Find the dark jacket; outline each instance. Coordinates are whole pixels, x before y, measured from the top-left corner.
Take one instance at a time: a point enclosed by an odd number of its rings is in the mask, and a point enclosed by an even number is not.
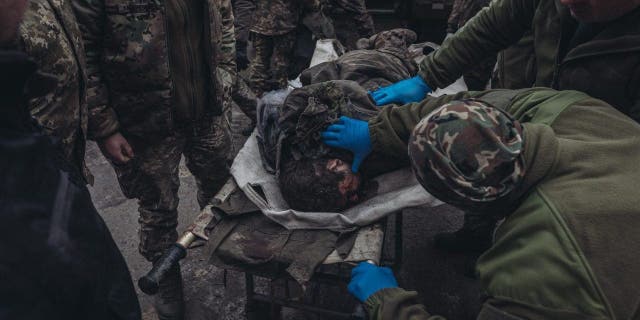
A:
[[[118,131],[144,137],[168,134],[175,128],[178,121],[195,121],[206,115],[220,115],[228,109],[236,74],[235,55],[235,45],[232,8],[229,0],[203,0],[201,8],[191,1],[175,0],[168,2],[157,1],[97,0],[74,0],[74,8],[85,42],[89,83],[89,134],[92,139],[104,138]],[[182,24],[190,24],[186,31],[196,39],[203,39],[203,52],[195,52],[189,48],[197,48],[190,37],[175,33]],[[198,13],[203,25],[190,25],[193,21],[190,13]],[[188,97],[193,96],[195,101],[180,103],[182,95],[176,95],[178,90]],[[194,54],[204,58],[204,65],[199,65],[191,58]],[[176,74],[184,75],[185,79],[176,79]],[[179,56],[179,64],[171,60]],[[192,70],[177,70],[173,68],[184,68]],[[202,32],[202,37],[194,35]]]
[[[141,316],[136,294],[125,262],[103,221],[92,204],[90,195],[79,172],[65,161],[61,152],[35,123],[31,122],[26,107],[26,98],[45,95],[47,88],[55,88],[55,82],[36,72],[36,64],[23,54],[0,51],[0,126],[0,226],[0,280],[0,318],[29,320],[54,319],[139,320]]]
[[[533,35],[533,47],[535,51],[535,61],[534,76],[526,75],[526,79],[535,79],[534,85],[550,87],[561,90],[576,90],[585,92],[592,96],[606,101],[634,119],[640,122],[640,8],[607,24],[594,38],[575,47],[567,52],[562,60],[561,48],[565,47],[571,39],[567,35],[575,25],[568,9],[560,4],[560,0],[506,0],[494,1],[466,24],[465,27],[444,43],[442,47],[423,61],[420,74],[432,88],[442,88],[453,82],[466,70],[481,61],[516,43],[529,30]]]
[[[640,256],[631,253],[640,248],[640,200],[637,189],[640,173],[640,125],[604,102],[576,91],[557,91],[539,88],[516,91],[497,90],[482,92],[469,92],[429,99],[422,102],[399,107],[386,107],[369,124],[374,152],[395,156],[402,161],[407,161],[407,141],[412,130],[418,122],[436,108],[450,101],[473,97],[507,111],[523,124],[526,173],[523,183],[513,192],[521,196],[500,205],[515,208],[496,231],[493,246],[480,257],[477,264],[478,277],[486,296],[479,319],[638,319],[640,308]],[[416,293],[397,289],[384,289],[368,299],[366,305],[373,319],[442,319],[431,315],[416,300]]]

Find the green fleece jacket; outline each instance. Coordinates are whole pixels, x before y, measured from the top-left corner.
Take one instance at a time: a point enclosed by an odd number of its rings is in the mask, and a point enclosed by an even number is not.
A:
[[[534,57],[509,57],[529,63],[522,75],[512,73],[507,77],[521,80],[516,82],[562,90],[579,90],[609,103],[635,120],[640,122],[640,8],[604,25],[591,39],[569,48],[577,23],[568,10],[559,0],[501,0],[491,2],[490,6],[482,10],[452,37],[443,43],[442,47],[425,58],[421,65],[419,74],[431,88],[444,88],[479,63],[516,43],[526,34],[531,38],[529,42],[519,44],[529,48]],[[512,61],[499,61],[500,64],[512,65]],[[514,81],[509,81],[508,87],[513,89]]]
[[[535,88],[517,91],[499,90],[480,92],[466,92],[455,95],[427,99],[419,103],[384,108],[380,115],[369,121],[373,150],[403,161],[408,160],[406,143],[414,126],[434,109],[452,100],[473,97],[505,110],[523,123],[525,142],[525,163],[527,171],[523,185],[516,192],[522,195],[516,204],[516,208],[497,229],[493,246],[478,260],[477,273],[487,298],[477,319],[563,319],[640,319],[640,309],[640,222],[640,125],[606,103],[579,92]],[[417,293],[396,288],[381,290],[367,299],[366,304],[372,319],[442,319],[431,315],[416,301]]]

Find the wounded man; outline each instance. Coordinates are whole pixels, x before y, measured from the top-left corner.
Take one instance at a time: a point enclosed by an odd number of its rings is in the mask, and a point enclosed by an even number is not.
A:
[[[379,111],[367,91],[417,74],[416,54],[411,46],[416,39],[415,33],[407,29],[391,29],[358,41],[358,49],[346,53],[334,61],[324,62],[302,72],[301,81],[306,86],[294,90],[288,95],[282,106],[260,106],[258,123],[261,152],[266,169],[277,175],[281,192],[291,209],[315,212],[339,212],[375,195],[377,187],[370,179],[383,173],[392,171],[408,164],[378,157],[367,161],[367,165],[358,171],[362,159],[354,158],[351,153],[322,143],[321,130],[331,124],[339,124],[344,117],[366,121],[377,115]]]
[[[383,173],[392,171],[401,167],[402,163],[390,161],[381,157],[368,159],[367,164],[360,169],[352,164],[362,161],[354,158],[351,153],[341,149],[330,147],[322,143],[321,131],[327,126],[339,122],[342,116],[365,121],[377,115],[379,111],[365,89],[355,82],[346,80],[335,80],[310,85],[294,90],[288,95],[282,106],[261,106],[258,120],[261,155],[266,168],[277,175],[282,195],[292,209],[303,211],[326,212],[339,212],[375,195],[377,187],[371,178]]]

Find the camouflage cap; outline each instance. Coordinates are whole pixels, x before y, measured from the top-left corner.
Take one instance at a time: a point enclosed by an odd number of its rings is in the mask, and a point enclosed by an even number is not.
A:
[[[424,188],[441,200],[456,206],[472,209],[477,205],[491,202],[508,194],[522,181],[525,171],[523,154],[524,137],[521,124],[504,111],[477,100],[452,101],[437,109],[421,120],[414,129],[410,138],[408,148],[413,170],[418,180]]]

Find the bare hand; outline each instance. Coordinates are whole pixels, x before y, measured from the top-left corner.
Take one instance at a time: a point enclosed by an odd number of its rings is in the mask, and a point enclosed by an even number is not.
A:
[[[97,142],[103,154],[109,159],[116,164],[124,164],[131,160],[134,156],[133,150],[127,140],[118,132],[99,142]]]

